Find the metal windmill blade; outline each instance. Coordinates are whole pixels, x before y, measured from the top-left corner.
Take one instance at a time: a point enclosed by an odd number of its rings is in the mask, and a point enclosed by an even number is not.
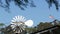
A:
[[[25,21],[26,21],[25,17],[21,16],[15,16],[11,21],[12,26],[11,24],[11,26],[13,30],[14,31],[18,33],[18,31],[21,32],[24,30],[25,26]],[[19,28],[18,29],[18,27],[19,27]]]
[[[25,17],[22,16],[15,16],[13,19],[13,20],[11,20],[11,25],[13,23],[17,24],[17,25],[20,24],[21,22],[24,23],[26,20]],[[19,23],[17,24],[17,23]]]

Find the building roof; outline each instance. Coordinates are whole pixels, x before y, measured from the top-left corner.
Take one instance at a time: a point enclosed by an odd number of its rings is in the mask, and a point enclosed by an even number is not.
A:
[[[59,25],[56,25],[54,26],[41,30],[31,33],[32,34],[38,33],[42,33],[47,32],[47,31],[56,29],[60,27]]]

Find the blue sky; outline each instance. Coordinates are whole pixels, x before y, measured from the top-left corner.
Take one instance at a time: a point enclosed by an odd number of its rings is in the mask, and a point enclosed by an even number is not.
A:
[[[54,18],[60,20],[60,8],[58,12],[57,13],[57,9],[56,11],[54,4],[49,10],[48,5],[45,1],[46,0],[35,0],[34,2],[36,6],[37,7],[32,7],[34,8],[30,7],[24,9],[26,10],[21,10],[20,8],[16,6],[12,3],[10,7],[11,9],[10,8],[11,13],[7,13],[1,6],[0,9],[0,22],[5,23],[3,24],[9,25],[13,17],[18,16],[16,15],[21,15],[25,17],[26,17],[27,21],[29,19],[32,19],[34,21],[34,25],[32,26],[36,26],[36,25],[40,23],[38,22],[49,22],[54,20],[52,19],[50,19],[49,16],[50,15],[54,16]]]

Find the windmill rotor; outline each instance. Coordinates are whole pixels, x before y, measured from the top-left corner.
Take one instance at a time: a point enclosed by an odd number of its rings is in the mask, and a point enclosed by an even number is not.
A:
[[[15,33],[18,32],[16,33],[20,32],[20,33],[24,31],[26,26],[31,27],[33,25],[33,21],[31,20],[26,20],[25,17],[21,16],[15,16],[11,21],[12,26],[11,24],[11,26],[14,32],[15,30]]]

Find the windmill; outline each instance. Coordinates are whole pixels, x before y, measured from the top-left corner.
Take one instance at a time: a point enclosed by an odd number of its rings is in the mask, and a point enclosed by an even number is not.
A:
[[[25,31],[26,26],[31,27],[33,25],[33,21],[31,20],[26,20],[25,17],[21,16],[15,16],[11,21],[11,26],[13,30],[15,33],[19,33],[19,34],[23,32],[24,31]]]

